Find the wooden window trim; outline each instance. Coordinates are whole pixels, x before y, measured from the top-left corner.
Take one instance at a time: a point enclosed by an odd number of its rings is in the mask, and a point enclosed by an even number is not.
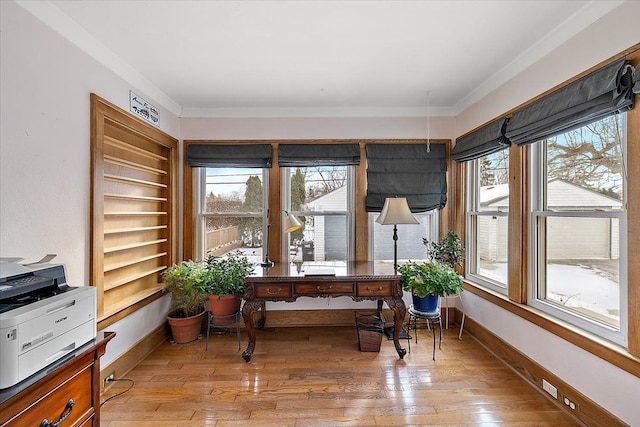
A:
[[[640,154],[640,105],[633,109],[627,113],[627,246],[627,290],[628,314],[627,349],[612,343],[572,325],[568,324],[527,305],[528,279],[527,267],[529,241],[528,228],[529,209],[528,200],[528,166],[529,147],[510,147],[510,196],[509,239],[510,254],[517,254],[518,257],[509,256],[508,269],[509,273],[508,298],[482,287],[466,279],[464,289],[506,310],[636,376],[640,378],[640,287],[636,286],[640,271],[640,263],[630,261],[640,259],[640,240],[633,237],[640,235],[640,217],[628,213],[640,211]],[[461,232],[464,240],[466,216],[466,167],[462,164],[457,164],[453,166],[456,183],[456,193],[455,228]],[[550,92],[570,83],[594,70],[625,56],[629,59],[634,67],[640,66],[640,43],[631,48],[591,68],[572,79],[509,111],[507,115]]]
[[[272,145],[273,155],[273,162],[269,172],[269,212],[277,212],[281,211],[281,174],[277,159],[277,148],[279,143],[313,144],[342,143],[350,144],[359,143],[361,152],[361,162],[356,168],[354,188],[355,192],[355,200],[354,259],[356,261],[367,261],[369,254],[369,234],[368,214],[365,209],[366,201],[366,144],[380,143],[385,144],[395,143],[400,144],[427,144],[427,139],[387,139],[365,140],[360,139],[320,140],[312,140],[218,140],[184,140],[183,159],[186,159],[187,147],[192,144],[263,144],[268,143]],[[183,169],[184,214],[183,219],[183,250],[185,259],[192,259],[196,255],[195,248],[196,239],[194,234],[196,217],[194,193],[196,172],[184,162]],[[275,232],[269,241],[269,253],[274,261],[279,261],[281,241],[279,234]],[[451,225],[451,203],[447,203],[440,216],[441,231],[446,233],[444,224]],[[450,154],[451,140],[445,139],[430,139],[431,144],[446,144],[448,159]],[[448,201],[453,199],[453,185],[449,184],[447,191]],[[450,166],[447,173],[447,181],[452,182],[453,176]]]
[[[91,181],[90,204],[90,284],[97,289],[97,329],[101,330],[161,297],[163,286],[160,277],[162,270],[178,260],[177,208],[177,168],[178,162],[177,139],[148,124],[96,95],[91,93]],[[104,143],[106,122],[116,124],[127,134],[137,138],[143,138],[153,146],[161,147],[169,153],[164,161],[166,170],[160,171],[164,176],[166,200],[135,195],[122,194],[114,195],[105,194],[104,188],[105,174]],[[120,200],[136,200],[163,203],[166,218],[160,226],[144,227],[123,232],[150,231],[160,229],[164,235],[161,254],[145,257],[105,268],[105,197]],[[150,261],[156,263],[152,268],[139,266],[137,274],[152,285],[145,285],[143,290],[127,294],[121,303],[105,307],[105,273],[138,262],[142,264]],[[142,170],[152,170],[124,160],[121,164]],[[138,279],[125,279],[132,282]],[[129,242],[128,246],[136,244]]]

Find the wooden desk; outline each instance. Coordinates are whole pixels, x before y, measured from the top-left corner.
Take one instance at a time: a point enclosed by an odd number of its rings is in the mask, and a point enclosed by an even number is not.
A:
[[[257,311],[261,311],[258,327],[263,328],[266,320],[265,301],[280,301],[293,302],[299,297],[330,297],[347,296],[355,301],[378,300],[378,310],[381,310],[383,300],[394,313],[394,345],[401,360],[407,352],[399,343],[399,336],[405,316],[406,309],[402,296],[402,276],[393,273],[393,267],[371,262],[349,262],[332,265],[319,265],[315,263],[291,264],[277,264],[270,268],[257,268],[255,274],[245,278],[246,289],[244,296],[245,301],[242,311],[250,343],[242,356],[247,363],[251,360],[255,347],[256,337],[252,322],[252,315]],[[327,270],[332,270],[336,275],[320,275]]]

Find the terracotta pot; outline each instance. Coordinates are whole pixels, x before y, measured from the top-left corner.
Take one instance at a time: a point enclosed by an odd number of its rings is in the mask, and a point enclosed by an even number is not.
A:
[[[209,300],[211,313],[213,318],[211,323],[218,325],[226,325],[234,323],[236,319],[235,315],[239,312],[240,309],[241,299],[239,295],[223,295],[221,296],[209,294],[208,297]]]
[[[201,313],[194,316],[183,318],[185,317],[172,317],[172,315],[175,311],[168,314],[167,318],[171,328],[173,340],[175,343],[182,344],[191,342],[196,340],[200,334],[203,318],[206,312],[204,309]]]

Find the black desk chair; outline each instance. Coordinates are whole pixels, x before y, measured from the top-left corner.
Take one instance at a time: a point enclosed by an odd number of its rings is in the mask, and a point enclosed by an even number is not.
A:
[[[408,331],[414,330],[416,343],[417,345],[418,336],[417,332],[419,320],[424,320],[428,329],[432,330],[433,334],[433,359],[435,362],[436,342],[436,337],[435,330],[437,325],[439,328],[439,349],[441,349],[442,337],[442,322],[440,308],[439,306],[436,311],[430,312],[422,312],[415,309],[413,305],[411,305],[408,310],[409,318],[407,327]],[[409,352],[411,351],[410,346],[410,340],[408,340]]]

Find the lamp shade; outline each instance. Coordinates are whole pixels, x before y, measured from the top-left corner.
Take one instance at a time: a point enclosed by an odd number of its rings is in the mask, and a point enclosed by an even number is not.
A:
[[[376,222],[382,225],[397,224],[418,224],[419,222],[411,212],[407,202],[406,198],[402,197],[403,198],[386,198],[384,205],[380,214],[376,220]]]
[[[284,230],[286,233],[290,233],[298,230],[303,227],[297,217],[289,213],[287,213],[287,215],[285,219]]]

